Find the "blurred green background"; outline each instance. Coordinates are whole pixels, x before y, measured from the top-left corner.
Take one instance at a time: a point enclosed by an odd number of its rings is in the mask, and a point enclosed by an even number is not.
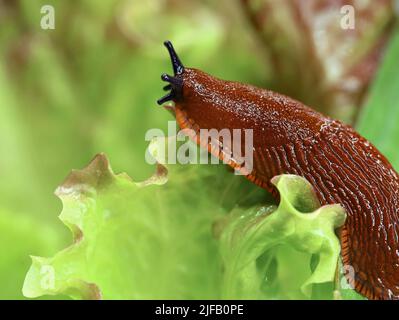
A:
[[[372,76],[359,76],[360,85],[348,95],[346,89],[337,88],[324,81],[324,88],[320,88],[320,79],[330,79],[331,63],[326,66],[320,63],[335,55],[336,51],[317,51],[317,64],[309,51],[311,44],[298,42],[307,31],[296,28],[289,15],[273,16],[273,25],[259,24],[260,1],[204,0],[185,1],[181,0],[83,0],[79,1],[53,0],[1,0],[0,8],[0,299],[23,299],[21,291],[24,278],[30,264],[29,255],[49,256],[72,241],[69,232],[57,217],[61,210],[61,202],[52,193],[72,168],[83,168],[99,151],[107,154],[116,172],[125,171],[136,180],[146,179],[154,169],[145,162],[144,155],[148,142],[143,139],[149,128],[167,129],[167,121],[173,117],[154,102],[163,94],[160,73],[171,71],[169,59],[162,42],[167,39],[172,41],[184,64],[204,70],[218,77],[245,82],[264,87],[277,88],[347,122],[353,122],[361,103],[360,97]],[[358,65],[378,66],[377,56],[388,38],[392,18],[387,6],[388,1],[380,1],[380,13],[376,19],[370,18],[361,26],[361,36],[352,33],[349,40],[334,33],[331,39],[337,43],[349,43],[354,49],[336,59],[345,71],[332,84],[356,74]],[[52,5],[55,9],[55,30],[41,30],[40,23],[42,16],[40,10],[43,5]],[[283,72],[275,73],[286,62],[292,72],[282,79]],[[358,51],[362,52],[354,63],[344,63]],[[268,42],[275,33],[281,34],[281,42]],[[323,1],[335,5],[326,9],[339,8],[340,1]],[[374,36],[362,37],[367,30],[375,30]],[[298,35],[291,38],[288,28],[292,28]],[[267,12],[283,12],[279,6]],[[292,87],[301,87],[301,92],[291,91]],[[309,63],[304,70],[304,60]],[[335,108],[337,104],[346,108]]]

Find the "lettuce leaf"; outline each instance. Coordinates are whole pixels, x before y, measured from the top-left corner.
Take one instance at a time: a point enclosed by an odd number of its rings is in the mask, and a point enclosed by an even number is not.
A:
[[[91,299],[207,299],[233,298],[280,299],[332,298],[340,247],[334,229],[344,224],[345,214],[340,205],[320,206],[309,183],[302,178],[290,175],[275,177],[273,181],[281,196],[280,205],[276,206],[264,190],[255,186],[243,177],[234,175],[222,165],[166,165],[166,156],[159,152],[160,139],[155,139],[148,151],[158,162],[155,174],[145,181],[135,182],[126,173],[114,174],[105,155],[100,153],[85,169],[72,172],[56,192],[64,204],[60,218],[73,234],[73,244],[50,258],[34,257],[23,286],[23,292],[26,297],[37,297],[43,295],[65,294],[74,298]],[[316,286],[325,285],[320,291]]]
[[[242,198],[259,193],[266,194],[254,186],[243,177],[236,177],[221,166],[158,165],[155,174],[144,182],[134,182],[125,174],[114,174],[105,155],[100,154],[83,170],[73,171],[55,193],[62,199],[63,209],[60,218],[72,231],[74,244],[50,258],[32,257],[32,265],[27,274],[23,289],[24,296],[35,297],[42,295],[64,293],[76,298],[93,299],[101,298],[110,299],[213,299],[220,297],[221,279],[221,260],[218,255],[217,242],[213,236],[211,227],[214,220],[230,211],[238,196]]]
[[[312,298],[312,284],[333,283],[340,251],[340,244],[334,232],[335,228],[342,226],[345,220],[345,210],[339,205],[329,205],[321,207],[311,186],[305,179],[294,175],[280,175],[271,180],[278,190],[280,195],[280,203],[277,208],[273,206],[253,208],[244,212],[237,210],[227,217],[225,222],[226,226],[221,235],[221,250],[226,268],[224,286],[224,297],[231,299],[287,298],[294,299]],[[325,292],[324,299],[333,293],[331,289]],[[312,259],[317,260],[312,269]]]

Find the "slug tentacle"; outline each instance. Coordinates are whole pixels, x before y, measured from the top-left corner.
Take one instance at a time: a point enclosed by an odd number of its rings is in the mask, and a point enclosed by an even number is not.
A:
[[[163,87],[164,92],[165,91],[168,91],[172,89],[172,87],[170,84]]]
[[[167,74],[162,74],[161,79],[166,82],[169,82],[170,84],[171,89],[176,90],[182,91],[181,90],[183,83],[183,79],[178,77],[171,76]]]
[[[169,41],[165,41],[164,44],[168,51],[170,56],[174,72],[175,75],[178,75],[183,73],[184,71],[184,67],[180,59],[175,51],[173,46],[171,42]]]
[[[157,103],[160,105],[168,101],[175,100],[175,101],[181,98],[182,94],[183,80],[181,77],[177,76],[171,76],[167,74],[162,74],[161,79],[164,81],[170,83],[164,87],[164,90],[171,90],[168,94],[158,100]]]
[[[157,100],[158,105],[161,105],[166,102],[171,101],[174,99],[174,95],[173,92],[171,92],[161,98]]]
[[[165,41],[164,44],[168,50],[171,60],[172,65],[174,72],[174,77],[167,74],[162,74],[161,79],[166,82],[170,83],[162,88],[166,91],[171,90],[168,94],[156,101],[160,105],[166,102],[171,101],[175,101],[182,97],[183,80],[182,76],[185,69],[180,59],[175,51],[171,42],[169,41]]]

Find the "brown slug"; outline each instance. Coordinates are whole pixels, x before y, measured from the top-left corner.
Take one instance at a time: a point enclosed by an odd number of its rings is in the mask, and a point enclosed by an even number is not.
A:
[[[165,41],[165,45],[169,51],[174,71],[174,76],[163,74],[161,79],[169,83],[164,90],[171,90],[169,94],[158,100],[158,105],[173,99],[176,119],[180,127],[192,129],[197,133],[201,129],[253,129],[253,169],[246,177],[259,186],[276,194],[270,181],[272,177],[285,173],[298,175],[307,179],[313,186],[322,205],[340,203],[347,211],[347,219],[340,233],[341,249],[343,264],[353,266],[355,290],[369,299],[399,299],[399,176],[385,157],[369,142],[349,126],[325,116],[295,100],[283,95],[249,85],[217,79],[199,70],[184,67],[169,41]],[[201,145],[213,153],[213,145]],[[237,162],[227,161],[231,166],[237,169]]]

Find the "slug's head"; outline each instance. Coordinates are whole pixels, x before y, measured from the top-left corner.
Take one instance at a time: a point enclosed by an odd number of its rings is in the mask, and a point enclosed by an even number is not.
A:
[[[166,108],[171,110],[175,116],[178,124],[183,129],[193,129],[198,132],[201,129],[213,129],[220,130],[225,129],[246,128],[252,124],[247,122],[252,119],[249,114],[244,114],[247,112],[255,115],[260,113],[251,111],[251,106],[254,102],[246,95],[250,91],[247,86],[237,83],[221,80],[195,68],[185,68],[175,51],[170,41],[165,41],[164,44],[169,53],[172,65],[174,71],[174,75],[162,74],[161,79],[168,83],[163,89],[170,92],[156,102],[161,105],[169,101],[175,102],[174,107],[166,106]],[[248,108],[245,106],[248,100]]]
[[[226,110],[222,103],[228,101],[232,102],[231,108],[236,109],[234,101],[230,99],[222,99],[223,96],[234,95],[234,91],[230,93],[230,87],[226,86],[226,82],[215,78],[197,69],[184,67],[180,59],[174,49],[171,41],[165,41],[164,44],[169,53],[174,73],[174,75],[162,74],[161,79],[168,83],[164,88],[168,93],[156,102],[160,105],[171,100],[176,103],[172,109],[181,128],[185,128],[188,123],[195,124],[201,128],[220,128],[226,125],[225,119],[231,119],[231,115],[226,114]]]
[[[170,92],[164,96],[157,101],[158,104],[161,105],[166,102],[171,101],[176,101],[182,98],[183,84],[183,74],[185,69],[173,47],[172,43],[169,41],[165,41],[164,44],[167,49],[169,53],[174,72],[174,76],[166,74],[162,74],[161,79],[169,83],[163,89]]]

